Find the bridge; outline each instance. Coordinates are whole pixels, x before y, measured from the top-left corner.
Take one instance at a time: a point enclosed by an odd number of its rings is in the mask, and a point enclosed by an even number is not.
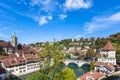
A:
[[[81,60],[65,60],[63,61],[66,66],[70,64],[70,63],[74,63],[78,65],[78,67],[80,67],[84,64],[90,64],[90,62],[88,62]]]

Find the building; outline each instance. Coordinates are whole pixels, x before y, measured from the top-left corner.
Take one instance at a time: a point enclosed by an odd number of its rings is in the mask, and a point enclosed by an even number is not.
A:
[[[3,50],[4,48],[5,53],[9,54],[12,53],[13,53],[13,47],[10,42],[2,41],[0,41],[0,46]]]
[[[17,38],[15,32],[13,32],[13,34],[11,38],[11,44],[13,47],[14,52],[18,51],[17,50]]]
[[[101,56],[102,57],[98,58],[98,62],[105,62],[110,63],[116,65],[116,49],[115,49],[110,41],[108,41],[106,45],[102,48],[101,53],[100,51]]]
[[[7,54],[9,55],[4,56],[0,56],[0,79],[4,79],[6,77],[11,76],[9,75],[19,76],[28,74],[39,70],[39,63],[40,59],[38,55],[34,53],[36,52],[35,51],[36,49],[30,46],[23,45],[21,50],[18,50],[17,48],[17,44],[18,40],[17,42],[17,36],[16,38],[15,32],[14,32],[11,38],[11,41],[9,42],[4,41],[0,41],[0,47],[3,48],[6,53]]]
[[[79,80],[100,80],[98,79],[104,76],[106,75],[100,72],[88,72],[86,73],[79,78]]]
[[[18,54],[11,54],[5,58],[2,60],[1,59],[1,64],[4,69],[5,69],[7,74],[10,75],[20,76],[23,75],[34,72],[39,70],[39,57],[37,55],[27,54],[20,54],[22,55]]]
[[[100,62],[96,62],[94,63],[95,67],[95,71],[101,72],[106,74],[113,73],[115,70],[115,68],[113,64],[109,63]]]

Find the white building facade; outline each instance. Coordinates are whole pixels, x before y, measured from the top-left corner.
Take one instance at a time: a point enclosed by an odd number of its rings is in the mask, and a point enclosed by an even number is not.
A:
[[[115,49],[110,41],[107,42],[107,43],[102,49],[100,53],[101,53],[101,57],[99,59],[98,57],[98,62],[103,62],[110,63],[116,65],[116,49]]]

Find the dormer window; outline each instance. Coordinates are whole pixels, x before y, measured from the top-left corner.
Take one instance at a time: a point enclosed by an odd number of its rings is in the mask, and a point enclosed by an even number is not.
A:
[[[16,63],[14,62],[16,61],[11,61],[12,64]]]
[[[21,60],[20,63],[22,62]]]

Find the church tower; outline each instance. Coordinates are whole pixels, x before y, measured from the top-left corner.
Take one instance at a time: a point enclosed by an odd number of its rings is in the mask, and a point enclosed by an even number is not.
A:
[[[17,51],[17,38],[15,32],[13,32],[11,39],[11,45],[13,46],[14,50],[14,52]]]

